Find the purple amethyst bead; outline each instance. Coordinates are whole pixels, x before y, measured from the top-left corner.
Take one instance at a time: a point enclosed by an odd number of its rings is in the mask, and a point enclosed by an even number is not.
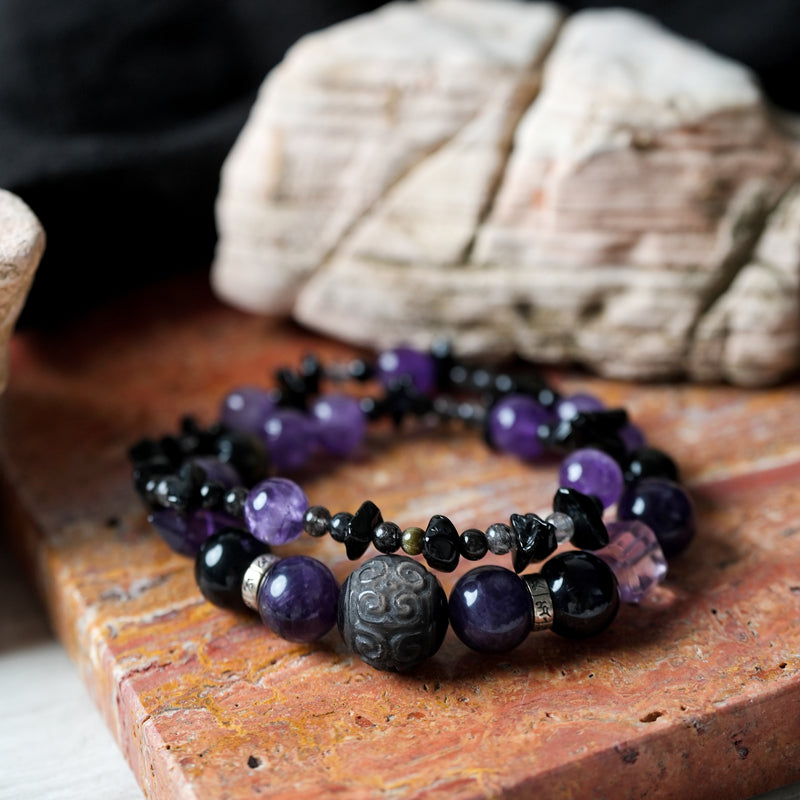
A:
[[[261,388],[250,386],[242,386],[231,391],[223,400],[220,415],[220,421],[225,425],[236,430],[242,430],[252,434],[261,435],[263,426],[267,418],[276,411],[276,402],[273,394]]]
[[[173,550],[186,556],[195,556],[206,539],[223,529],[229,527],[241,527],[241,521],[221,512],[201,509],[185,515],[173,509],[161,509],[153,511],[148,517],[148,521]]]
[[[263,422],[261,436],[267,448],[271,462],[278,471],[289,471],[298,469],[307,463],[317,444],[314,424],[308,415],[296,409],[288,408],[279,408]]]
[[[436,383],[436,371],[434,359],[428,354],[404,346],[384,351],[378,356],[376,372],[378,379],[384,386],[389,387],[404,378],[408,378],[416,389],[423,394],[429,394],[434,390]]]
[[[533,460],[540,457],[545,453],[545,449],[537,435],[539,426],[552,420],[552,415],[544,407],[527,395],[508,395],[493,406],[487,415],[486,430],[490,445],[501,451],[511,453],[525,460]]]
[[[667,571],[667,561],[655,535],[649,527],[640,521],[632,520],[623,521],[619,520],[606,524],[609,535],[609,545],[595,552],[612,570],[617,580],[620,600],[627,603],[638,603],[652,586],[664,581]]]
[[[241,485],[242,480],[237,471],[231,464],[222,461],[212,456],[199,456],[191,459],[191,463],[197,465],[204,471],[207,481],[212,481],[217,482],[228,488],[233,488],[234,486]]]
[[[309,506],[309,502],[303,490],[294,482],[285,478],[278,477],[265,480],[253,487],[248,494],[245,503],[244,514],[249,529],[254,537],[271,545],[282,545],[295,539],[302,533],[304,515]]]
[[[560,486],[573,488],[582,493],[599,497],[605,509],[617,502],[624,487],[624,477],[619,465],[608,453],[592,448],[581,448],[568,455],[562,463],[559,474]]]
[[[666,557],[670,558],[682,552],[689,544],[695,534],[695,518],[693,502],[684,488],[679,484],[663,478],[646,478],[629,487],[622,493],[617,508],[617,519],[641,521],[651,528],[657,538]]]
[[[632,423],[628,423],[621,428],[617,433],[625,446],[626,450],[630,453],[642,447],[646,444],[646,438],[643,432],[639,427]]]
[[[573,419],[579,412],[590,411],[602,411],[605,407],[602,401],[592,395],[583,393],[578,393],[561,398],[556,404],[554,409],[557,416],[560,420],[569,421]]]
[[[336,608],[339,591],[337,581],[329,569],[318,560],[305,556],[296,555],[283,558],[268,571],[259,589],[258,596],[259,613],[264,624],[284,639],[295,642],[312,642],[325,635],[333,626],[336,621]]]
[[[359,402],[356,398],[343,395],[327,395],[316,400],[311,406],[310,413],[316,424],[316,434],[318,442],[327,450],[337,456],[345,457],[354,452],[363,441],[366,429],[366,419]]]
[[[506,652],[518,646],[530,632],[532,624],[531,597],[522,579],[510,570],[496,565],[488,565],[469,570],[454,586],[449,599],[450,621],[455,634],[468,646],[478,652],[495,653]]]

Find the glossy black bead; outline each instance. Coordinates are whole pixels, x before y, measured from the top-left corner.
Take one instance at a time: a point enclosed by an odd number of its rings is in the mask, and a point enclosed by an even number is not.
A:
[[[488,552],[488,545],[484,531],[475,528],[471,528],[462,532],[459,538],[459,549],[462,556],[468,560],[473,561],[477,561],[483,558]]]
[[[218,435],[215,444],[215,455],[222,461],[231,465],[236,471],[246,486],[252,486],[267,477],[269,465],[268,455],[265,446],[257,436],[243,431],[229,431]]]
[[[390,554],[395,552],[401,547],[402,539],[402,530],[396,523],[389,521],[383,521],[376,526],[372,534],[372,540],[374,548],[383,554]]]
[[[618,434],[612,433],[597,437],[584,446],[599,450],[606,453],[610,456],[622,467],[627,463],[629,456],[628,450],[623,441]]]
[[[572,518],[575,530],[570,540],[575,547],[585,550],[596,550],[606,546],[609,540],[607,531],[602,518],[602,504],[595,496],[586,495],[572,488],[560,487],[556,492],[553,503],[553,510],[566,514]]]
[[[128,457],[130,461],[136,465],[149,460],[157,456],[161,458],[162,454],[159,444],[150,438],[142,438],[131,446],[128,450]]]
[[[160,506],[187,513],[193,507],[194,489],[188,482],[177,475],[171,474],[159,479],[155,491],[156,500]]]
[[[251,562],[259,555],[270,552],[268,545],[256,539],[247,530],[235,528],[226,528],[208,538],[201,546],[195,561],[195,578],[202,594],[210,602],[218,606],[235,609],[245,609],[241,594],[241,585],[244,574]]]
[[[244,507],[248,492],[245,487],[234,487],[225,494],[223,501],[223,507],[225,512],[234,517],[240,519],[244,519]]]
[[[364,397],[359,400],[359,405],[362,412],[368,420],[375,421],[383,417],[386,411],[384,401],[379,399],[370,397]]]
[[[295,408],[299,410],[305,410],[307,407],[308,395],[307,387],[302,375],[288,368],[280,368],[275,371],[275,377],[278,388],[277,391],[278,405],[282,407]]]
[[[187,485],[190,495],[189,502],[191,507],[197,507],[200,503],[200,488],[206,481],[206,472],[201,466],[191,461],[188,461],[183,464],[178,472],[178,477]]]
[[[305,389],[307,395],[314,395],[319,393],[320,389],[320,382],[324,375],[324,371],[321,363],[317,357],[313,354],[308,354],[302,359],[300,367],[300,375],[303,381]]]
[[[329,533],[331,529],[331,513],[326,507],[319,505],[313,505],[308,508],[305,513],[303,519],[303,528],[306,533],[313,537],[321,537]]]
[[[626,483],[630,485],[647,478],[663,478],[679,483],[678,467],[670,456],[664,452],[655,448],[644,446],[633,451],[623,465],[623,472]]]
[[[179,442],[178,437],[170,435],[165,435],[159,441],[159,446],[162,453],[170,462],[174,469],[178,469],[184,458],[184,454]]]
[[[570,638],[579,639],[594,635],[606,629],[616,616],[619,606],[619,596],[616,580],[610,568],[599,558],[590,552],[572,551],[556,555],[543,565],[541,572],[549,587],[553,605],[553,620],[552,629],[555,633]]]
[[[160,479],[173,471],[173,466],[169,460],[159,452],[144,460],[136,463],[133,469],[133,480],[135,488],[140,494],[144,495],[148,489],[148,482],[156,479]]]
[[[547,448],[559,452],[568,452],[618,437],[618,430],[628,422],[627,412],[622,408],[600,411],[580,411],[573,418],[539,426],[538,435]]]
[[[451,572],[456,569],[460,556],[458,532],[452,522],[443,515],[434,515],[429,522],[423,538],[422,551],[423,556],[431,568],[444,572]]]
[[[534,514],[529,513],[524,515],[512,514],[510,519],[516,541],[516,546],[512,553],[512,561],[515,572],[520,573],[532,562],[541,562],[550,556],[557,548],[556,530],[554,526],[546,522]]]
[[[331,538],[338,542],[343,543],[347,534],[349,526],[353,516],[351,513],[343,511],[336,514],[331,518],[330,531]]]
[[[374,529],[384,520],[378,507],[371,501],[367,500],[363,502],[352,517],[346,531],[344,541],[348,559],[355,560],[361,557],[370,545]]]
[[[368,362],[362,359],[353,359],[348,363],[347,368],[348,376],[353,379],[360,382],[365,382],[372,379],[375,374],[374,366]]]
[[[198,494],[200,507],[207,509],[219,509],[223,507],[226,493],[226,488],[223,484],[216,481],[206,481],[199,487]]]
[[[429,352],[433,360],[434,365],[435,383],[439,392],[446,391],[450,388],[450,373],[456,362],[450,341],[446,339],[437,339],[432,344]]]

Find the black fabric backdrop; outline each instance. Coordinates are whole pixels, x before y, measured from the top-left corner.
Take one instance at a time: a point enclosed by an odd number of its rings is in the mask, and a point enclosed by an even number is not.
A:
[[[301,34],[379,6],[382,2],[313,0],[66,0],[0,0],[0,186],[19,194],[41,218],[48,235],[48,247],[21,322],[43,325],[60,321],[133,286],[177,271],[209,269],[215,238],[213,206],[221,164],[243,124],[261,80]],[[775,104],[800,111],[800,27],[796,0],[730,0],[716,3],[699,0],[638,0],[615,3],[651,13],[671,28],[752,66]],[[570,8],[609,6],[609,2],[573,0],[562,4]]]

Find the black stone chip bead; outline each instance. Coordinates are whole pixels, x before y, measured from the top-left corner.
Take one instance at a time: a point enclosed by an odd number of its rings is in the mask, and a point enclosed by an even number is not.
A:
[[[581,551],[572,551],[556,555],[544,564],[541,570],[550,590],[553,606],[552,631],[567,638],[579,639],[598,634],[609,626],[617,614],[620,602],[616,579],[608,565],[592,553]]]
[[[429,522],[423,538],[422,554],[429,566],[443,572],[453,572],[457,567],[460,555],[460,542],[457,530],[451,521],[445,515],[434,515]]]
[[[198,492],[199,498],[199,504],[201,508],[213,510],[221,509],[224,504],[224,500],[227,490],[224,484],[217,481],[206,481],[200,485]]]
[[[618,435],[618,431],[628,422],[627,412],[623,409],[611,409],[602,411],[581,411],[570,419],[561,420],[555,423],[540,425],[536,435],[548,449],[564,453],[596,443]]]
[[[329,533],[331,529],[331,516],[330,512],[326,507],[319,505],[313,505],[308,508],[305,513],[303,519],[303,528],[306,533],[313,537],[321,537]]]
[[[574,532],[570,540],[574,546],[583,550],[598,550],[607,545],[609,541],[608,533],[602,518],[603,506],[596,497],[584,494],[572,488],[566,487],[560,487],[556,492],[553,503],[553,510],[566,514],[574,521]]]
[[[383,520],[382,514],[376,504],[368,500],[362,503],[351,519],[345,534],[344,542],[348,559],[355,560],[361,557],[366,551],[372,541],[373,531]]]
[[[390,554],[395,552],[401,547],[402,541],[402,530],[396,523],[389,521],[383,521],[374,528],[372,535],[372,540],[374,548],[383,554]]]
[[[215,455],[219,460],[232,466],[247,487],[251,487],[268,476],[269,462],[266,447],[258,437],[244,431],[226,431],[218,436],[215,443]]]
[[[485,534],[481,529],[471,528],[462,532],[459,538],[459,549],[462,556],[468,560],[473,561],[477,561],[483,558],[488,552],[488,543]]]
[[[195,497],[195,489],[191,484],[178,475],[170,474],[160,479],[155,488],[155,499],[159,506],[172,509],[184,513],[188,512],[197,504],[192,502]]]
[[[351,513],[343,511],[336,514],[331,518],[330,531],[331,538],[340,543],[344,543],[350,523],[353,517]]]
[[[244,487],[234,487],[225,494],[223,501],[223,510],[230,515],[238,519],[244,519],[244,508],[248,493],[248,490]]]
[[[166,456],[159,452],[149,456],[144,460],[134,461],[133,474],[133,480],[136,491],[144,498],[155,487],[148,485],[155,481],[156,483],[164,476],[173,472],[174,467]]]
[[[516,542],[516,546],[512,553],[512,561],[515,572],[520,573],[532,562],[541,562],[550,556],[557,548],[556,530],[554,526],[546,522],[534,514],[529,513],[524,515],[512,514],[510,519]]]
[[[284,367],[276,370],[274,374],[277,385],[277,403],[280,407],[297,409],[303,411],[307,410],[308,394],[306,383],[302,375],[289,368]]]
[[[447,391],[451,388],[450,375],[452,368],[456,365],[456,361],[450,341],[446,339],[441,338],[435,340],[432,344],[429,351],[431,357],[434,365],[435,384],[438,391],[443,392]]]
[[[646,478],[664,478],[679,483],[679,475],[677,466],[671,457],[660,449],[644,446],[633,451],[628,458],[627,462],[623,464],[623,473],[626,484],[630,485]]]
[[[268,545],[256,539],[247,530],[235,528],[225,528],[208,538],[201,546],[195,561],[195,578],[203,596],[214,605],[243,611],[245,607],[241,594],[241,585],[244,574],[251,562],[259,555],[270,552]]]

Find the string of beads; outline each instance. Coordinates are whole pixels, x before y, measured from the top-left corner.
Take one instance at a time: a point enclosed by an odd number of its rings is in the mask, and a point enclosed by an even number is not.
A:
[[[670,456],[648,445],[623,409],[607,409],[591,395],[561,396],[524,363],[502,372],[458,361],[446,345],[437,345],[428,353],[400,347],[382,352],[373,363],[360,359],[326,368],[313,356],[305,357],[298,370],[278,369],[275,388],[239,387],[224,398],[220,422],[205,429],[186,416],[177,435],[140,441],[130,449],[135,488],[150,511],[149,521],[173,549],[195,558],[195,573],[200,590],[209,601],[223,607],[254,609],[269,628],[286,639],[302,642],[317,640],[336,624],[346,645],[377,669],[404,671],[416,667],[439,649],[449,624],[465,645],[482,652],[505,652],[519,645],[530,632],[547,629],[579,639],[599,633],[613,621],[621,602],[637,602],[666,575],[666,558],[682,551],[694,535],[694,508]],[[399,527],[367,499],[353,513],[311,504],[298,483],[276,474],[298,470],[321,450],[341,459],[361,448],[369,422],[389,417],[399,429],[407,417],[422,417],[480,427],[489,446],[531,462],[555,453],[563,456],[552,512],[544,518],[529,512],[512,513],[508,521],[459,532],[447,516],[436,514],[423,526]],[[327,566],[309,556],[278,557],[270,548],[289,543],[303,533],[316,537],[328,535],[345,546],[348,559],[359,560],[371,545],[380,553],[357,567],[340,587]],[[452,572],[462,558],[477,562],[487,554],[510,555],[513,570],[493,564],[475,567],[460,577],[448,599],[432,570]],[[378,394],[355,396],[321,389],[350,381],[379,386]],[[603,512],[615,507],[617,518],[606,523]],[[524,573],[531,563],[543,563],[539,572]]]

